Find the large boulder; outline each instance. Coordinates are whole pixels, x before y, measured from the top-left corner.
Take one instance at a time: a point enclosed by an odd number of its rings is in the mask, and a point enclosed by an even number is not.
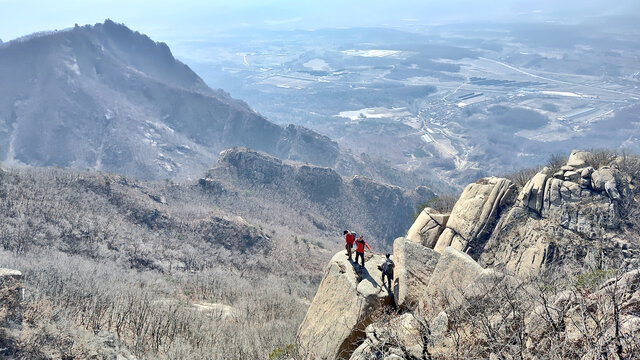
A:
[[[543,203],[545,186],[549,177],[549,169],[545,168],[526,183],[518,197],[518,203],[520,206],[527,207],[538,213],[540,213],[543,207]]]
[[[408,231],[406,237],[409,240],[423,245],[430,248],[434,248],[439,237],[445,229],[450,215],[439,213],[430,208],[425,208],[421,212],[416,220]]]
[[[509,179],[491,177],[482,179],[466,187],[454,207],[447,223],[447,228],[439,238],[434,248],[438,253],[443,253],[446,247],[450,246],[476,256],[482,251],[484,244],[490,235],[502,210],[513,203],[516,192],[516,187]]]
[[[425,312],[425,318],[432,318],[443,310],[460,305],[463,299],[464,290],[478,278],[483,273],[484,269],[472,258],[468,255],[452,247],[447,247],[440,258],[430,278],[422,298],[422,307]]]
[[[348,359],[365,337],[365,329],[371,322],[370,316],[376,309],[393,304],[393,299],[380,283],[381,273],[377,268],[384,260],[384,256],[367,254],[367,259],[364,270],[348,260],[344,251],[340,251],[332,258],[327,267],[317,292],[302,323],[299,328],[297,336],[297,343],[304,359]]]
[[[566,165],[575,168],[580,168],[585,166],[591,154],[590,152],[578,150],[573,150],[570,155]]]
[[[421,296],[426,290],[430,278],[440,257],[440,254],[429,248],[404,238],[397,238],[394,242],[393,250],[395,266],[394,277],[394,295],[397,306],[413,308],[419,303]]]
[[[602,178],[602,182],[604,183],[604,189],[609,197],[614,200],[619,201],[622,199],[618,190],[618,186],[616,178],[620,177],[619,171],[615,170],[608,166],[603,166],[598,170]]]

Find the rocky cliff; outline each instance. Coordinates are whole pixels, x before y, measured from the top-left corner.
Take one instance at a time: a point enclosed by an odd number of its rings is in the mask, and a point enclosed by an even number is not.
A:
[[[216,166],[208,171],[206,177],[199,181],[205,191],[219,194],[237,192],[248,194],[255,194],[263,199],[281,203],[304,214],[308,213],[314,217],[314,225],[320,228],[352,228],[360,233],[374,237],[381,246],[391,249],[391,240],[404,233],[411,224],[411,217],[415,211],[416,206],[433,198],[435,194],[427,188],[422,186],[409,190],[396,186],[385,184],[364,176],[344,177],[334,170],[330,168],[295,162],[282,160],[264,153],[244,148],[233,148],[222,151]]]
[[[350,354],[336,352],[337,346],[325,342],[324,358],[309,352],[311,358],[369,359],[524,358],[577,358],[590,359],[602,356],[618,359],[635,357],[640,346],[640,279],[637,269],[640,245],[640,224],[633,218],[640,208],[637,184],[640,179],[640,158],[605,155],[574,150],[565,164],[551,165],[542,169],[520,188],[509,179],[490,177],[468,185],[448,215],[427,208],[421,213],[405,237],[395,239],[393,257],[396,263],[393,291],[395,307],[379,309],[363,331],[361,322],[341,338],[349,339],[355,350]],[[301,352],[316,345],[306,322],[298,332]],[[316,304],[327,304],[328,289],[320,288],[308,312],[317,312]],[[326,332],[335,325],[328,315],[315,321]],[[333,274],[328,271],[322,284],[330,284]],[[378,269],[372,276],[377,279],[381,275]]]

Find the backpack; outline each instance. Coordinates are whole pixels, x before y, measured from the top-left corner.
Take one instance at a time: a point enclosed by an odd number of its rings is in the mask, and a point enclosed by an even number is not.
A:
[[[382,270],[385,274],[389,274],[392,273],[395,265],[393,261],[389,259],[387,259],[382,265]]]
[[[358,238],[357,233],[355,232],[351,232],[351,234],[353,235],[354,243]]]

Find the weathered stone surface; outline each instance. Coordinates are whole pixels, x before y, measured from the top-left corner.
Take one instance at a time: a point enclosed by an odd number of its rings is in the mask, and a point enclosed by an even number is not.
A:
[[[434,247],[439,237],[446,227],[447,222],[449,218],[449,214],[441,214],[430,208],[425,208],[420,214],[407,233],[406,238],[411,241],[421,244],[430,248]]]
[[[592,174],[595,170],[593,167],[590,166],[588,167],[577,170],[581,173],[581,177],[586,179],[590,179]]]
[[[588,158],[588,157],[592,154],[586,151],[577,150],[573,150],[568,160],[566,165],[569,166],[576,168],[584,167]]]
[[[459,251],[451,247],[445,249],[433,272],[423,296],[422,301],[428,318],[432,317],[451,306],[455,306],[461,302],[463,290],[470,284],[483,272],[483,268],[472,258],[468,255]]]
[[[604,189],[604,181],[602,176],[599,171],[598,172],[597,170],[592,173],[591,178],[591,185],[594,190],[599,191],[603,191]]]
[[[400,356],[395,354],[392,354],[385,357],[384,360],[405,360],[404,358]]]
[[[4,268],[0,268],[0,279],[4,280],[5,279],[11,278],[16,280],[20,280],[22,278],[22,274],[20,271],[12,269]]]
[[[484,297],[492,293],[496,287],[500,285],[503,280],[508,279],[512,279],[507,277],[503,273],[492,268],[487,268],[482,271],[464,290],[465,297],[469,299],[475,297]]]
[[[581,177],[581,174],[575,171],[566,171],[564,175],[564,179],[567,181],[569,181],[577,183]]]
[[[617,229],[620,220],[617,215],[616,207],[608,197],[582,188],[577,184],[556,179],[548,180],[545,192],[544,207],[540,217],[534,217],[522,207],[514,207],[500,219],[485,247],[486,251],[478,259],[483,266],[496,265],[505,266],[508,270],[521,275],[534,274],[545,268],[547,264],[556,261],[584,261],[583,258],[600,259],[606,254],[613,254],[609,249],[615,248],[615,243],[605,240],[606,234]]]
[[[559,205],[561,201],[561,197],[560,190],[562,186],[563,181],[561,179],[557,179],[553,178],[555,179],[551,179],[546,183],[543,203],[544,205],[544,209],[548,209],[552,206]]]
[[[394,278],[393,283],[394,288],[393,292],[397,306],[413,308],[417,305],[428,284],[430,278],[440,257],[440,254],[429,248],[403,238],[399,238],[395,240],[393,248],[393,256],[395,264]]]
[[[449,321],[448,314],[444,311],[442,311],[430,321],[429,326],[430,331],[433,343],[439,343],[443,341],[445,336],[446,336],[449,329]]]
[[[549,177],[548,173],[548,169],[543,169],[545,170],[538,173],[529,181],[524,186],[518,197],[518,204],[521,206],[527,207],[539,213],[541,212],[543,205],[544,194],[546,183]]]
[[[407,353],[415,358],[422,358],[422,353],[423,343],[420,334],[420,325],[414,316],[409,313],[405,313],[398,318],[394,327],[394,330],[391,337],[396,340],[401,349],[406,349]]]
[[[473,253],[480,251],[491,232],[498,216],[503,208],[514,203],[515,187],[508,179],[493,177],[482,179],[466,187],[464,191],[454,206],[451,215],[447,224],[447,228],[440,237],[434,249],[442,253],[447,246],[451,246],[463,251]]]
[[[220,181],[210,178],[202,178],[200,179],[199,179],[198,183],[203,189],[204,190],[212,194],[222,194],[224,191],[223,187]]]
[[[617,201],[621,200],[621,197],[617,187],[617,183],[616,178],[620,176],[618,171],[611,168],[607,166],[603,166],[598,170],[601,176],[604,183],[604,189],[610,198]]]
[[[581,188],[585,189],[590,188],[591,184],[591,180],[589,179],[581,178],[580,180],[579,178],[578,184],[579,184]]]
[[[464,241],[459,234],[455,233],[455,231],[447,227],[440,236],[435,246],[434,245],[434,250],[439,253],[443,253],[446,248],[455,242],[456,244],[460,243],[461,245]]]
[[[379,283],[381,274],[377,267],[384,261],[384,256],[378,255],[370,256],[362,270],[347,259],[344,251],[339,251],[330,261],[315,296],[303,321],[298,330],[297,343],[304,352],[306,359],[348,359],[358,344],[365,336],[364,330],[370,322],[369,314],[376,309],[382,306],[391,304],[393,300]]]
[[[365,341],[356,348],[349,358],[351,360],[365,360],[375,358],[377,350],[377,348],[380,343],[380,341],[376,335],[375,330],[376,330],[373,324],[367,326],[365,331],[366,337]]]
[[[566,165],[565,165],[561,167],[561,171],[563,171],[563,173],[569,171],[574,171],[575,169],[574,167]]]

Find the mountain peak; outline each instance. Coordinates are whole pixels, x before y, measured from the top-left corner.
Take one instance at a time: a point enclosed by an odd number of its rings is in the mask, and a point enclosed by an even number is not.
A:
[[[182,178],[195,177],[217,160],[219,150],[235,146],[246,146],[283,158],[332,167],[345,156],[337,144],[327,137],[300,126],[280,127],[253,111],[245,102],[233,98],[223,90],[212,90],[187,66],[174,58],[169,47],[123,25],[108,19],[103,23],[75,27],[62,31],[39,33],[3,44],[0,48],[0,159],[6,163],[102,170],[149,179]]]

